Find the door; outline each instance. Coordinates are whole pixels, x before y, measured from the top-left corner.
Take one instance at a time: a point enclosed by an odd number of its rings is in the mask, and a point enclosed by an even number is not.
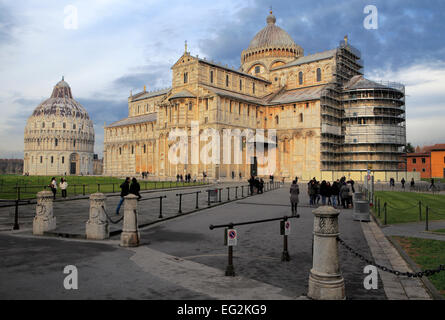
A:
[[[250,166],[250,170],[251,176],[257,176],[258,171],[257,168],[258,164],[257,163],[257,157],[252,157],[252,162]]]
[[[70,173],[71,175],[75,175],[76,173],[76,162],[71,162],[70,167]]]

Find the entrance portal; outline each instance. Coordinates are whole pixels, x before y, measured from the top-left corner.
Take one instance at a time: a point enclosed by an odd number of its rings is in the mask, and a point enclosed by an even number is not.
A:
[[[70,155],[70,175],[76,175],[78,172],[78,168],[79,158],[78,154],[74,153]]]

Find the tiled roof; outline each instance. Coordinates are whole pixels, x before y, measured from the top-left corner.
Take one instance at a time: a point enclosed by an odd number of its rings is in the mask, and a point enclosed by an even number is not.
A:
[[[131,97],[133,97],[132,101],[137,101],[153,97],[164,95],[168,93],[171,89],[172,88],[167,88],[161,90],[149,92],[143,92],[136,94]]]
[[[366,89],[385,88],[389,89],[390,87],[385,86],[376,82],[369,80],[365,78],[361,75],[357,75],[357,76],[352,77],[350,81],[345,85],[345,90]]]
[[[130,117],[122,119],[107,126],[107,128],[123,126],[137,124],[147,122],[153,122],[157,120],[157,113],[150,113],[152,114],[142,115],[143,116]]]
[[[271,99],[268,103],[268,105],[273,105],[290,103],[320,99],[322,91],[326,88],[326,85],[319,86],[311,87],[306,88],[284,91],[280,93]]]
[[[263,105],[265,103],[264,99],[259,98],[247,95],[226,90],[214,87],[206,86],[207,85],[202,85],[205,89],[209,90],[220,96],[232,98],[236,100],[239,100],[250,103]]]
[[[182,90],[182,91],[175,94],[168,98],[170,99],[167,100],[170,100],[178,98],[196,98],[196,96],[189,91],[187,90]]]
[[[301,57],[291,62],[273,69],[271,70],[276,70],[286,68],[303,64],[331,58],[337,53],[337,49],[334,49],[330,50]]]

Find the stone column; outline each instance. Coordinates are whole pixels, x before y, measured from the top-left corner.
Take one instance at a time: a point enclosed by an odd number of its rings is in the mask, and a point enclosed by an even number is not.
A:
[[[86,239],[100,240],[107,239],[109,238],[109,227],[106,215],[104,211],[106,198],[103,193],[95,193],[90,196],[90,204],[89,219],[86,223]]]
[[[137,203],[138,197],[132,194],[125,197],[124,206],[124,213],[123,230],[121,234],[121,247],[134,247],[139,246],[139,242],[140,236],[138,228]]]
[[[50,231],[56,229],[56,219],[53,214],[53,196],[52,192],[48,191],[42,191],[37,194],[36,215],[33,221],[33,235],[43,235],[45,231]]]
[[[340,272],[338,250],[337,236],[339,235],[338,228],[338,216],[340,211],[328,206],[324,206],[313,210],[314,217],[313,248],[313,266],[310,272],[309,280],[308,297],[317,300],[340,300],[345,299],[345,287],[344,280]]]

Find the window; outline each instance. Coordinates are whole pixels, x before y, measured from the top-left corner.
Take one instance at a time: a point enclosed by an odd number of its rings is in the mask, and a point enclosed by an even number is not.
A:
[[[189,103],[189,111],[192,111],[193,104],[191,103]]]
[[[239,103],[239,114],[241,114],[241,103]]]
[[[230,113],[232,113],[232,101],[230,101]]]
[[[131,146],[131,154],[134,154],[134,146]]]
[[[206,110],[208,111],[209,105],[208,98],[205,99],[206,106]]]
[[[226,87],[230,86],[229,85],[229,75],[226,75]]]
[[[45,123],[43,121],[42,126],[42,128],[45,128]]]
[[[416,172],[416,170],[417,169],[413,168],[413,172]]]
[[[256,74],[260,73],[261,69],[260,70],[260,66],[256,66],[255,68],[255,72]]]
[[[319,82],[323,79],[320,78],[322,78],[321,73],[321,69],[319,68],[318,67],[316,72],[317,74],[317,82]]]
[[[213,72],[211,69],[210,74],[210,83],[213,83],[214,79],[213,78]]]
[[[302,112],[301,114],[300,112],[299,119],[300,117],[300,122],[303,122],[304,117]]]
[[[120,156],[122,153],[122,148],[120,146],[119,151]]]
[[[66,123],[63,123],[63,129],[66,129]]]
[[[73,124],[73,130],[77,129],[76,128],[76,124]]]
[[[253,87],[252,88],[253,94],[255,94],[255,83],[253,83]]]
[[[146,152],[146,146],[144,143],[143,149],[144,155]]]
[[[422,172],[426,172],[425,168],[422,168]]]
[[[73,141],[73,145],[75,148],[76,144],[76,140]]]
[[[63,165],[65,161],[64,160],[64,156],[62,156],[62,161],[61,159],[62,163]]]
[[[445,162],[445,156],[444,158],[444,164]]]
[[[276,124],[278,125],[279,123],[279,116],[276,116],[275,119]]]
[[[55,128],[55,124],[56,123],[52,122],[52,128]]]
[[[412,160],[413,165],[414,164],[416,164],[416,159],[414,157]]]
[[[302,85],[303,83],[303,72],[299,72],[299,85]]]
[[[55,157],[51,156],[51,164],[55,163],[54,162],[54,158]]]
[[[306,103],[306,108],[309,108],[309,103]]]
[[[58,145],[58,139],[55,139],[55,147],[59,146]]]
[[[184,83],[188,83],[188,74],[186,71],[184,74]]]
[[[43,156],[40,156],[40,163],[43,163]]]
[[[422,163],[425,164],[426,162],[425,158],[422,158]]]
[[[242,81],[240,78],[239,87],[240,91],[242,91]]]

